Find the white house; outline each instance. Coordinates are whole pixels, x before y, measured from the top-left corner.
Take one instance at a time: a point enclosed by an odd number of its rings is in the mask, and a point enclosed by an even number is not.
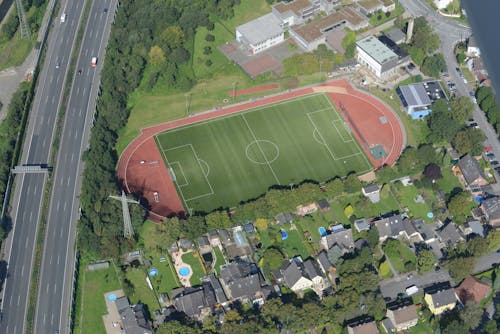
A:
[[[467,54],[472,57],[480,57],[481,53],[474,36],[472,36],[468,38],[467,45]]]
[[[434,0],[434,3],[438,9],[444,9],[454,0]]]
[[[239,26],[236,29],[236,40],[244,46],[248,50],[251,55],[256,54],[284,41],[284,31],[281,26],[281,22],[272,12]]]

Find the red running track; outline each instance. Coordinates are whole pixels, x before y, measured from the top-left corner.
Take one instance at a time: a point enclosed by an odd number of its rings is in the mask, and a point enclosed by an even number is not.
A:
[[[302,95],[313,93],[313,88],[304,88],[298,90],[201,114],[161,124],[141,130],[141,134],[128,145],[122,154],[118,163],[117,175],[123,187],[128,192],[148,200],[149,218],[158,221],[166,217],[185,214],[183,205],[178,195],[173,182],[170,177],[160,152],[153,138],[159,133],[175,128],[265,105],[298,97]],[[403,134],[399,121],[392,111],[377,99],[354,89],[346,79],[325,83],[321,86],[344,87],[348,93],[329,92],[328,94],[337,107],[342,103],[349,114],[350,119],[361,132],[365,140],[371,145],[382,145],[388,154],[384,159],[374,160],[366,147],[365,152],[376,168],[385,164],[392,165],[396,162],[402,150],[404,141]],[[382,124],[379,119],[380,116],[386,116],[387,124]]]

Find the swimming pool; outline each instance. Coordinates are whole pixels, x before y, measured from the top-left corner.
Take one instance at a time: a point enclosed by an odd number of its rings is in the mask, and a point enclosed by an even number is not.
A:
[[[327,232],[325,228],[323,227],[319,227],[318,230],[319,232],[322,237],[327,235]]]
[[[282,240],[286,240],[288,238],[288,234],[285,230],[281,229],[283,230],[280,230]]]
[[[116,301],[117,297],[115,294],[109,294],[107,298],[108,298],[109,301]]]
[[[190,273],[190,269],[187,267],[181,267],[178,271],[180,275],[184,277],[189,275]]]

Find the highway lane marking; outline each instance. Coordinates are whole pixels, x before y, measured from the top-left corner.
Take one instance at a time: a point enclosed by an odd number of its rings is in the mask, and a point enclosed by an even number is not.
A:
[[[63,229],[60,229],[60,237],[62,240],[63,236]]]
[[[55,101],[55,97],[53,94],[52,99],[52,103],[53,105]]]
[[[79,95],[80,88],[78,86],[77,89],[77,95]]]
[[[51,256],[49,260],[49,263],[51,266],[52,262],[53,257]],[[47,287],[47,292],[48,290],[48,285]]]
[[[43,323],[45,326],[46,320],[46,313],[44,313],[43,319]]]
[[[51,75],[49,81],[51,85],[53,81],[53,75]]]
[[[65,201],[64,204],[63,211],[66,211],[67,205],[67,201]],[[62,236],[62,228],[61,230],[61,238]],[[69,177],[68,179],[68,186],[69,184]]]
[[[28,185],[27,192],[28,194],[30,192],[31,186],[32,185]]]
[[[57,207],[56,211],[59,211],[60,206],[60,202],[58,199],[57,203]],[[62,183],[61,184],[62,186]]]
[[[56,80],[56,84],[58,84],[60,79],[60,76],[57,76]]]
[[[58,255],[57,259],[57,263],[59,266],[60,262],[60,255]]]
[[[17,306],[21,305],[20,304],[20,295],[18,295]]]
[[[74,160],[74,155],[75,157],[74,151],[71,156],[71,162],[75,161]]]
[[[70,177],[68,177],[67,180],[67,186],[69,186],[70,182]],[[66,202],[65,203],[66,205]]]
[[[29,248],[28,247],[28,243],[29,245],[28,240],[28,238],[26,238],[25,241],[25,249]]]
[[[37,192],[38,186],[35,186],[34,193],[35,195]]]
[[[33,217],[33,213],[31,210],[30,215],[30,220],[31,222]]]
[[[21,272],[21,276],[24,276],[24,271],[25,267],[23,264]]]
[[[46,105],[48,101],[48,97],[50,96],[46,95],[45,103]]]
[[[63,183],[63,179],[61,177],[60,181],[60,185],[61,187]]]
[[[44,138],[42,146],[42,148],[45,148],[46,146],[46,140],[48,139]]]
[[[86,89],[84,86],[83,91],[83,95],[87,94],[86,93]]]
[[[88,56],[88,51],[90,50],[86,49],[85,50],[85,56]]]

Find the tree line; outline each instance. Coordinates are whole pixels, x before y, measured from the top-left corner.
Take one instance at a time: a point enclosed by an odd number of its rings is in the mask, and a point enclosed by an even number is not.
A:
[[[233,7],[240,0],[185,0],[169,1],[123,0],[120,4],[111,32],[101,79],[101,93],[98,100],[96,118],[91,135],[89,148],[83,155],[85,166],[81,195],[81,217],[78,226],[78,243],[82,254],[89,258],[115,257],[134,246],[135,240],[125,240],[123,236],[122,217],[119,202],[109,200],[108,196],[117,192],[119,188],[119,182],[116,178],[115,169],[118,159],[115,146],[119,131],[125,126],[130,112],[127,102],[128,96],[145,80],[166,80],[177,89],[189,89],[194,81],[192,75],[180,71],[181,64],[190,59],[192,52],[190,44],[185,42],[192,40],[197,27],[209,24],[215,17],[228,18],[233,15]],[[131,206],[132,223],[136,231],[145,220],[145,211],[138,206]],[[144,79],[145,69],[150,64],[153,74]]]

